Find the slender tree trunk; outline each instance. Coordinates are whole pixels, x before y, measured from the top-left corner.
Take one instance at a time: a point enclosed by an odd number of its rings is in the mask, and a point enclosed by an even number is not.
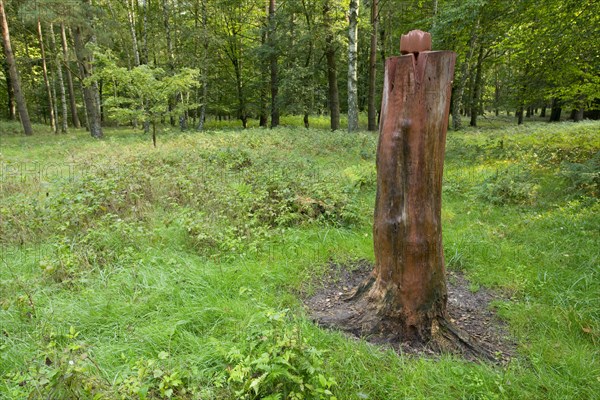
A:
[[[25,98],[21,89],[20,80],[11,44],[8,24],[5,12],[3,0],[0,0],[0,25],[2,33],[2,42],[8,68],[14,96],[17,104],[17,109],[25,135],[32,135],[33,131],[28,112]]]
[[[40,49],[41,54],[42,68],[42,73],[47,94],[48,100],[50,123],[52,129],[54,133],[58,133],[58,128],[56,122],[56,118],[54,110],[54,103],[48,74],[45,51],[42,28],[40,19],[38,17],[37,24],[37,31]]]
[[[204,61],[202,64],[202,103],[200,109],[200,114],[198,123],[197,130],[202,131],[204,127],[204,124],[206,116],[206,109],[208,93],[208,64],[207,62],[209,45],[207,23],[207,0],[202,0],[201,10],[202,12],[202,25],[204,41],[203,43],[204,53],[203,55]]]
[[[244,129],[248,128],[247,127],[247,122],[248,118],[246,108],[246,101],[242,81],[242,75],[240,61],[239,59],[234,62],[234,72],[236,77],[236,81],[238,100],[239,107],[238,110],[238,117],[241,121]]]
[[[466,57],[461,66],[460,78],[455,86],[454,92],[452,98],[452,125],[454,130],[459,130],[462,126],[461,116],[460,112],[462,105],[462,100],[467,81],[469,74],[469,65],[473,55],[478,36],[479,20],[474,24],[469,41],[469,49]]]
[[[130,33],[132,38],[132,47],[134,59],[134,66],[140,66],[140,57],[137,40],[137,36],[135,26],[134,10],[132,1],[130,4],[129,0],[125,0],[126,4],[125,5],[127,9],[128,19],[130,29]]]
[[[334,36],[331,18],[330,0],[326,0],[323,8],[325,29],[325,53],[327,62],[328,80],[328,99],[330,114],[330,126],[332,131],[339,129],[340,123],[340,115],[339,96],[337,82],[336,49],[335,50]]]
[[[369,70],[368,114],[368,131],[377,131],[377,123],[376,116],[377,118],[376,98],[377,58],[377,47],[378,25],[379,18],[378,13],[378,6],[379,0],[371,0],[371,40],[370,47]]]
[[[85,46],[87,42],[94,40],[92,36],[84,38],[84,33],[82,28],[78,26],[73,31],[73,36],[75,44],[75,51],[78,61],[82,81],[88,128],[92,137],[97,138],[103,138],[103,133],[101,123],[101,116],[99,92],[98,86],[96,82],[88,83],[83,83],[84,80],[92,75],[92,57],[89,51]]]
[[[279,83],[278,80],[278,55],[277,46],[278,40],[276,36],[276,23],[275,19],[276,5],[276,0],[269,0],[269,14],[268,28],[269,26],[268,39],[270,52],[270,73],[271,95],[271,128],[277,127],[280,122],[280,114],[278,100]]]
[[[310,90],[307,96],[303,96],[303,108],[304,110],[303,121],[304,126],[307,130],[310,126],[309,121],[309,114],[314,108],[314,91]],[[307,7],[306,0],[302,0],[303,10],[309,37],[313,38],[313,18]],[[314,40],[309,40],[306,57],[304,61],[304,67],[307,72],[313,61],[314,47]],[[314,72],[308,72],[304,78],[308,81],[311,88],[314,86]]]
[[[64,84],[64,80],[60,55],[57,51],[54,28],[52,23],[49,24],[50,35],[51,41],[50,40],[51,50],[54,55],[55,67],[60,99],[61,108],[60,113],[61,116],[60,121],[61,133],[67,133],[68,129],[68,109],[66,97],[66,93]]]
[[[143,21],[142,32],[142,49],[140,61],[140,65],[144,64],[144,65],[148,63],[149,59],[148,42],[147,38],[148,12],[148,8],[147,4],[148,0],[141,0],[142,4]]]
[[[169,0],[162,0],[163,13],[164,19],[163,19],[165,31],[167,48],[168,65],[170,73],[173,74],[175,70],[175,62],[172,41],[171,29],[170,22],[170,15]],[[170,124],[175,127],[175,117],[172,112],[177,105],[177,101],[179,94],[169,99]]]
[[[546,112],[547,106],[545,105],[541,107],[540,117],[545,118],[546,116]]]
[[[475,72],[475,78],[473,88],[474,89],[471,94],[471,101],[470,108],[471,112],[470,121],[470,126],[475,127],[477,126],[477,121],[480,98],[481,98],[482,82],[482,72],[483,62],[484,48],[481,43],[479,50]]]
[[[260,62],[260,74],[261,78],[260,87],[260,105],[259,126],[265,128],[268,126],[268,90],[269,92],[268,83],[269,79],[268,74],[268,66],[267,62],[269,58],[263,58]],[[265,26],[261,33],[261,45],[264,49],[267,44],[267,29]],[[268,7],[267,12],[268,14]]]
[[[359,112],[358,108],[357,77],[358,62],[357,58],[358,42],[358,24],[359,0],[350,0],[349,10],[348,53],[348,130],[350,133],[359,129]]]
[[[16,120],[16,108],[13,89],[10,77],[10,73],[8,64],[5,58],[2,63],[4,72],[6,85],[7,89],[7,111],[8,119],[12,121]]]
[[[74,88],[72,76],[70,68],[68,66],[69,56],[68,49],[68,45],[65,26],[61,22],[61,40],[63,55],[63,62],[66,67],[66,71],[67,87],[69,95],[70,106],[72,123],[75,128],[80,128],[81,124],[78,113]]]

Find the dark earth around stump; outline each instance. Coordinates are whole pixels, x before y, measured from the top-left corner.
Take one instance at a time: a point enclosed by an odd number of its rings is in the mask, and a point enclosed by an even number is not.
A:
[[[356,303],[350,300],[353,290],[368,278],[373,269],[373,265],[364,259],[344,264],[330,263],[328,273],[312,295],[304,297],[304,303],[312,319],[319,325],[329,329],[342,331],[354,337],[361,338],[373,344],[392,348],[397,352],[411,355],[435,357],[440,355],[441,351],[427,343],[406,342],[401,340],[401,334],[386,332],[363,332],[361,326],[356,324],[354,316],[359,315],[361,310],[356,309]],[[491,303],[495,301],[507,301],[507,298],[483,287],[473,287],[461,271],[447,271],[448,296],[447,309],[449,321],[466,332],[496,358],[497,362],[507,363],[514,353],[516,345],[510,337],[506,325],[496,314]],[[472,361],[478,360],[467,353],[462,356]]]

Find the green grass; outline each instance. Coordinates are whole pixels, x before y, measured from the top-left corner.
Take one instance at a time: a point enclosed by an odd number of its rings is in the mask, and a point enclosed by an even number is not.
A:
[[[272,130],[213,127],[203,133],[161,132],[156,150],[147,136],[127,129],[106,129],[106,139],[94,141],[82,131],[53,136],[37,125],[35,137],[23,138],[14,125],[3,123],[0,138],[1,187],[0,218],[0,398],[189,398],[216,399],[265,397],[269,394],[301,392],[301,398],[330,398],[329,390],[339,399],[592,399],[600,392],[600,205],[593,171],[581,179],[576,165],[583,165],[600,150],[600,125],[596,122],[550,124],[534,122],[517,127],[495,118],[482,120],[482,128],[448,133],[443,206],[445,255],[449,269],[462,269],[475,288],[493,288],[511,299],[494,304],[517,343],[517,354],[507,366],[470,363],[448,355],[437,360],[404,356],[315,326],[308,318],[298,293],[315,291],[331,264],[373,258],[371,227],[375,185],[374,168],[377,134],[362,132],[354,134],[290,126]],[[302,119],[294,117],[284,123],[298,126]],[[323,118],[314,118],[314,127],[328,122]]]

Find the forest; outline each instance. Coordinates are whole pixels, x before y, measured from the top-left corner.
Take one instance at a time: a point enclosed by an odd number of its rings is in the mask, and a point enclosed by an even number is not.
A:
[[[0,78],[0,399],[204,399],[450,399],[595,399],[600,387],[600,1],[379,0],[0,0],[1,59]],[[401,36],[414,29],[431,33],[431,49],[401,51]]]
[[[56,132],[86,126],[93,136],[102,136],[102,126],[128,125],[147,130],[152,121],[201,131],[206,118],[238,120],[243,127],[254,124],[274,127],[280,124],[280,115],[297,115],[308,128],[311,115],[329,115],[331,130],[340,129],[340,113],[349,115],[349,130],[357,129],[359,112],[367,115],[367,129],[376,131],[385,58],[399,53],[399,35],[415,28],[432,32],[434,49],[452,50],[458,54],[452,101],[452,124],[456,130],[466,123],[474,127],[485,111],[511,113],[518,124],[535,114],[550,120],[598,118],[599,66],[598,47],[600,18],[597,2],[548,1],[541,7],[536,1],[394,1],[342,2],[337,0],[267,1],[240,0],[214,1],[138,1],[17,0],[4,3],[3,47],[11,46],[11,56],[4,59],[1,96],[3,119],[16,120],[19,97],[31,121],[47,124]],[[19,79],[21,96],[13,90],[14,80]]]

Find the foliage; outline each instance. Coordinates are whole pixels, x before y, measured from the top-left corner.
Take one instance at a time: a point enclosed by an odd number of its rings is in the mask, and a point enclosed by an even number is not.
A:
[[[499,205],[508,204],[531,204],[535,199],[539,186],[531,182],[531,174],[527,171],[518,171],[506,170],[504,171],[498,171],[493,175],[482,182],[476,190],[477,196],[483,200]]]
[[[572,190],[573,189],[589,195],[597,197],[600,197],[600,152],[598,152],[590,159],[582,163],[569,163],[565,162],[561,164],[561,173],[569,182]]]
[[[78,340],[79,334],[72,325],[67,334],[59,335],[51,331],[49,335],[49,340],[44,350],[33,359],[25,372],[17,372],[7,375],[13,384],[11,396],[26,398],[59,398],[64,399],[87,398],[102,399],[107,391],[108,383],[99,376],[98,366],[91,358],[84,344]]]
[[[324,375],[325,371],[323,367],[323,352],[310,345],[290,319],[287,311],[278,311],[270,310],[257,317],[266,317],[266,325],[258,326],[256,330],[249,332],[248,336],[245,341],[247,347],[242,349],[234,348],[228,352],[227,357],[232,366],[228,368],[228,380],[236,389],[236,396],[241,399],[327,399],[332,400],[336,399],[331,390],[336,384],[335,380]]]

